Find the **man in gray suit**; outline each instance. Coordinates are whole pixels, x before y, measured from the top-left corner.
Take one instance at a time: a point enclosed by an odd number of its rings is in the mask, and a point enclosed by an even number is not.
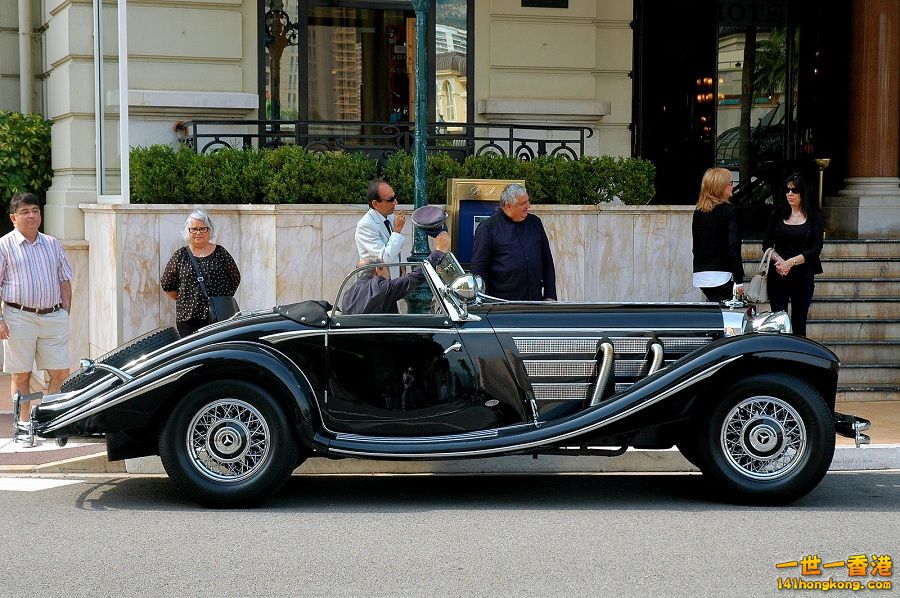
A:
[[[405,297],[418,287],[425,280],[425,273],[421,267],[417,267],[409,273],[393,279],[383,261],[375,257],[365,257],[360,260],[358,266],[374,266],[361,272],[354,284],[345,291],[341,300],[342,312],[346,314],[399,313],[397,301]],[[451,240],[448,232],[442,232],[435,240],[435,249],[426,259],[435,267],[450,248]]]
[[[370,210],[356,223],[355,240],[360,258],[374,257],[385,263],[402,261],[400,253],[406,237],[401,233],[405,225],[406,214],[400,210],[395,211],[397,200],[392,187],[382,179],[374,179],[369,185],[366,199]],[[398,267],[391,267],[391,277],[396,278],[402,273]]]

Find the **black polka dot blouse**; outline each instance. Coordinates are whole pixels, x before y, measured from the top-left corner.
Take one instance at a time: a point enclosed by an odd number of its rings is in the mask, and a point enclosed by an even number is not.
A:
[[[209,316],[207,298],[203,295],[189,257],[187,247],[181,247],[174,254],[166,266],[160,281],[162,289],[166,292],[177,291],[178,295],[176,302],[176,321],[181,322],[191,320],[207,320]],[[210,296],[233,296],[240,284],[241,276],[234,259],[221,245],[217,245],[211,255],[196,258]]]

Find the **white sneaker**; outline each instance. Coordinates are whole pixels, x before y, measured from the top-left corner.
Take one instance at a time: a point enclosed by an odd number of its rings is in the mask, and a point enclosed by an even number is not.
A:
[[[38,446],[43,443],[43,439],[39,437],[32,437],[29,441],[29,437],[25,434],[16,434],[13,440],[16,447],[21,448],[33,448]]]

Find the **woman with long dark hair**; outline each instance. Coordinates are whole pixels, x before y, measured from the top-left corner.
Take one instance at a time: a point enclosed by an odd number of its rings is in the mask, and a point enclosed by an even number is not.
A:
[[[806,336],[807,317],[814,291],[814,275],[823,271],[820,259],[824,237],[824,217],[816,204],[808,201],[808,188],[800,173],[793,173],[785,179],[784,190],[786,204],[776,208],[773,212],[763,244],[763,251],[773,247],[768,278],[768,293],[772,311],[787,310],[789,301],[791,305],[791,320],[794,334]]]
[[[732,195],[732,173],[725,168],[709,168],[704,175],[692,222],[693,254],[693,286],[701,289],[708,301],[720,301],[729,299],[743,292],[743,270],[735,207],[728,201]]]

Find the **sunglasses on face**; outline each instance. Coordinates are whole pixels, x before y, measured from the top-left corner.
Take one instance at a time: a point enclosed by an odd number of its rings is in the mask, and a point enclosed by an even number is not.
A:
[[[204,234],[208,232],[209,231],[209,227],[193,227],[188,229],[189,233],[194,234]]]
[[[786,187],[784,190],[786,194],[801,194],[802,192],[803,191],[799,188],[791,187]]]
[[[392,195],[392,196],[385,198],[381,198],[381,201],[386,202],[396,202],[397,200],[396,195]]]

